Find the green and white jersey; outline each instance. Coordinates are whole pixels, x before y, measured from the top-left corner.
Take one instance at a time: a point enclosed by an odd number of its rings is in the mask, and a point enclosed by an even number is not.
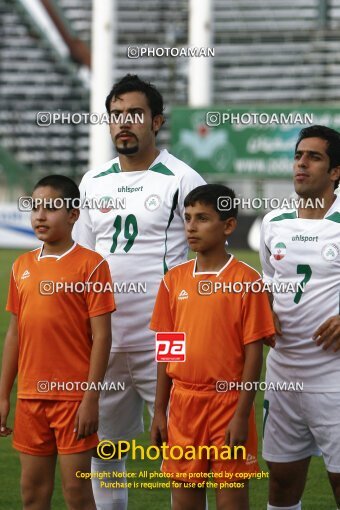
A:
[[[302,284],[303,290],[285,292],[273,292],[274,298],[273,308],[280,320],[283,336],[277,336],[275,348],[270,350],[267,360],[267,381],[302,381],[304,391],[317,392],[340,391],[340,351],[334,353],[331,347],[325,351],[313,341],[312,337],[317,328],[329,318],[339,314],[340,294],[340,196],[338,196],[324,218],[319,220],[299,218],[296,210],[272,211],[264,217],[261,230],[260,256],[263,270],[264,281],[277,284],[281,282]]]
[[[188,249],[184,228],[184,199],[191,190],[205,183],[198,173],[163,149],[147,171],[122,172],[120,166],[118,157],[108,162],[101,168],[85,173],[80,185],[81,197],[87,201],[104,199],[115,199],[113,204],[116,208],[83,208],[74,228],[73,237],[79,243],[100,253],[109,263],[113,280],[117,310],[112,315],[112,351],[139,351],[154,348],[154,335],[149,328],[149,324],[160,281],[168,269],[187,260]]]

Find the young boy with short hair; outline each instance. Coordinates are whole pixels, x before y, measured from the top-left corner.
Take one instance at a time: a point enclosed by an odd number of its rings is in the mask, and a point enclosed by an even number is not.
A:
[[[111,314],[115,309],[110,272],[107,262],[97,253],[74,243],[71,235],[73,226],[79,215],[79,189],[72,180],[59,174],[40,179],[33,191],[31,221],[36,237],[43,242],[41,247],[20,256],[13,264],[6,310],[12,313],[4,347],[0,383],[0,436],[8,436],[13,431],[6,425],[10,407],[10,393],[18,373],[18,390],[13,439],[13,445],[20,453],[21,469],[21,490],[24,509],[45,510],[50,507],[53,490],[57,453],[61,468],[63,491],[68,508],[74,510],[96,510],[90,480],[77,477],[76,471],[90,471],[92,451],[97,444],[99,384],[104,379],[111,343]],[[72,201],[78,201],[77,208]]]
[[[223,460],[223,456],[219,457],[204,455],[200,458],[175,460],[170,458],[163,460],[162,471],[172,473],[172,478],[182,483],[179,488],[172,488],[172,510],[205,509],[205,474],[212,471],[219,476],[208,480],[218,482],[216,497],[218,510],[245,510],[249,508],[247,483],[236,474],[258,472],[257,457],[257,439],[253,403],[255,395],[255,388],[225,390],[227,385],[258,381],[261,370],[263,341],[272,342],[275,331],[267,293],[249,291],[249,284],[260,281],[260,276],[254,269],[227,253],[225,248],[226,240],[236,227],[237,208],[233,204],[229,210],[218,210],[222,197],[232,203],[235,197],[234,192],[225,186],[213,184],[196,187],[185,199],[185,229],[190,248],[197,253],[197,258],[172,268],[165,276],[160,286],[150,327],[157,332],[184,332],[186,341],[186,362],[158,363],[158,373],[154,420],[152,424],[151,437],[153,445],[167,442],[169,446],[216,446],[220,453],[224,445],[234,446],[245,445],[246,456]],[[242,487],[226,490],[222,488],[233,482],[241,482]],[[240,285],[245,287],[240,293]]]

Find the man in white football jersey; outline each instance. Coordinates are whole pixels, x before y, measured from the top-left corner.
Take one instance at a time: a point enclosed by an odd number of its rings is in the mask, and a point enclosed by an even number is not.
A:
[[[164,121],[162,96],[154,86],[141,80],[135,75],[127,75],[114,85],[106,100],[107,111],[120,121],[110,123],[111,137],[118,153],[117,157],[102,166],[85,174],[80,184],[81,196],[86,199],[107,200],[107,207],[82,210],[75,234],[76,241],[96,251],[108,260],[114,284],[117,312],[112,322],[112,351],[105,380],[125,383],[125,390],[103,391],[100,403],[99,439],[108,439],[115,443],[121,440],[130,440],[143,430],[143,409],[145,400],[152,414],[156,383],[154,335],[148,328],[160,280],[169,268],[187,260],[187,246],[184,229],[184,197],[194,188],[205,183],[198,173],[164,149],[160,151],[156,146],[156,136]],[[127,490],[104,489],[99,486],[101,480],[95,479],[92,484],[98,510],[122,510],[127,508]],[[114,459],[110,461],[93,458],[92,471],[126,471],[125,460]],[[118,479],[120,483],[126,481],[124,477]],[[137,122],[142,117],[144,122]]]
[[[302,205],[290,210],[272,211],[265,216],[262,225],[260,255],[265,281],[301,284],[295,293],[273,293],[273,310],[277,334],[275,348],[270,350],[267,360],[266,384],[282,382],[292,383],[290,391],[266,391],[264,405],[264,431],[263,456],[269,464],[270,476],[268,510],[299,510],[311,456],[322,454],[337,504],[340,509],[340,318],[339,314],[340,294],[340,197],[334,193],[340,178],[340,133],[323,126],[312,126],[301,130],[295,149],[294,168],[294,187]],[[324,201],[321,206],[316,199]]]

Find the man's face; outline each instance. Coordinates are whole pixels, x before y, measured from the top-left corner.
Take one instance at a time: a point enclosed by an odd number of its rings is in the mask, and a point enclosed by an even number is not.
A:
[[[185,228],[187,240],[190,247],[193,251],[203,253],[211,250],[225,242],[226,238],[234,229],[236,225],[236,221],[233,217],[226,220],[221,220],[218,214],[211,205],[207,205],[197,201],[193,206],[189,206],[185,208]]]
[[[149,147],[153,147],[155,143],[155,132],[161,127],[162,117],[160,114],[152,119],[151,111],[145,95],[140,92],[128,92],[112,99],[110,105],[110,114],[116,117],[120,115],[123,117],[123,122],[114,122],[110,123],[110,132],[112,140],[118,153],[126,155],[131,155],[143,151]],[[133,117],[137,114],[143,117],[144,123],[133,123],[128,120],[125,123],[126,116]]]
[[[313,137],[303,139],[298,146],[294,158],[294,185],[296,193],[303,198],[316,198],[322,195],[326,190],[334,188],[334,182],[339,174],[338,166],[330,171],[330,160],[327,152],[328,142],[322,138]]]

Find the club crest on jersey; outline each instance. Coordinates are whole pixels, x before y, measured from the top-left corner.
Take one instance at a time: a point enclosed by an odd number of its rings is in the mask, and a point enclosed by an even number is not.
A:
[[[154,194],[153,194],[146,198],[146,199],[144,203],[145,208],[149,211],[151,211],[151,212],[156,210],[160,207],[161,203],[161,199],[158,195]]]
[[[327,261],[332,261],[336,259],[339,255],[339,249],[337,245],[335,244],[326,244],[322,249],[321,253],[323,258]]]
[[[286,254],[286,245],[282,242],[280,242],[276,244],[273,251],[273,255],[275,260],[279,260],[283,259]]]
[[[102,205],[99,209],[100,212],[102,213],[106,213],[110,212],[113,208],[112,205],[108,205],[111,204],[112,204],[112,197],[106,196],[100,198],[100,204]]]

